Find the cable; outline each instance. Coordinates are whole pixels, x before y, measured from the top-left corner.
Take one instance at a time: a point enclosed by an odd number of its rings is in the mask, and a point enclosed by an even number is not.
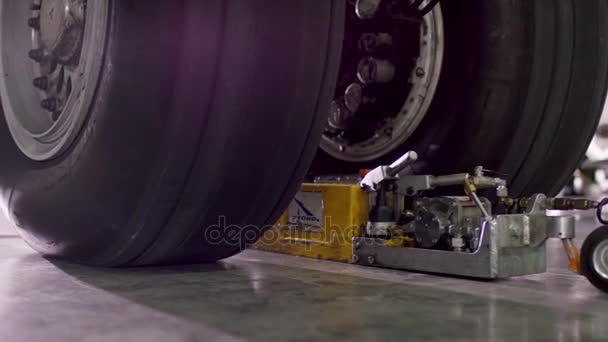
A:
[[[418,11],[418,15],[421,17],[423,17],[427,14],[431,12],[440,1],[441,0],[431,0],[430,3],[423,8]]]
[[[419,10],[420,4],[421,6],[424,1],[425,0],[415,0],[414,2],[408,5],[408,10],[412,11],[416,11]]]
[[[600,201],[598,206],[597,208],[596,215],[599,222],[604,225],[608,225],[608,220],[604,219],[602,212],[604,207],[607,205],[608,205],[608,198],[605,198]]]
[[[420,6],[424,4],[425,0],[407,0],[408,4],[406,5],[402,2],[397,2],[398,6],[403,13],[407,17],[412,17],[421,18],[432,11],[435,7],[439,4],[440,0],[432,0],[420,10]],[[413,1],[410,3],[408,2]]]

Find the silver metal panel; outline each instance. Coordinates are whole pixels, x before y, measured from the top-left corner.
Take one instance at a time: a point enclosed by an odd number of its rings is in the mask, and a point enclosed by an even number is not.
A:
[[[543,216],[521,215],[498,216],[496,220],[485,222],[482,228],[481,242],[477,251],[473,253],[435,250],[415,248],[391,247],[385,246],[383,240],[364,238],[353,238],[353,254],[358,264],[372,266],[478,278],[492,279],[541,273],[546,272],[546,248],[544,243],[547,238],[545,221],[539,220]]]
[[[495,278],[498,276],[492,272],[490,256],[487,249],[479,253],[475,254],[412,248],[388,247],[384,246],[382,241],[366,238],[354,238],[354,244],[360,243],[360,247],[356,252],[358,264],[363,265],[425,272],[430,273],[437,273],[480,278]],[[374,260],[373,265],[368,261]]]

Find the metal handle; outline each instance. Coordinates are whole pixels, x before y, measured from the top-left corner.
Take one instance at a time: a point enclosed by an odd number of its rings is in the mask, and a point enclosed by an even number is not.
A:
[[[416,162],[418,158],[418,154],[414,151],[409,151],[396,161],[389,166],[386,170],[387,175],[391,177],[395,177],[396,176],[408,167],[412,165]]]

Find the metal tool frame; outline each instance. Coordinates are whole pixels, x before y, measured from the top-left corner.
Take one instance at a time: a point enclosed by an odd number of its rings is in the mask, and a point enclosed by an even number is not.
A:
[[[507,199],[508,193],[506,181],[500,178],[485,177],[483,167],[477,167],[473,175],[459,174],[437,177],[429,175],[398,176],[401,172],[416,161],[417,155],[411,151],[390,166],[381,166],[371,171],[361,182],[361,186],[369,191],[371,196],[388,188],[396,195],[414,197],[427,190],[431,190],[442,186],[463,185],[465,193],[477,204],[484,217],[480,224],[481,232],[479,242],[474,251],[463,252],[406,247],[396,247],[386,243],[386,239],[374,237],[353,237],[353,262],[362,265],[489,279],[503,278],[541,273],[546,272],[546,241],[551,238],[561,239],[570,261],[570,269],[578,273],[580,266],[580,257],[577,249],[573,242],[575,235],[575,218],[570,215],[551,216],[547,214],[548,204],[553,202],[541,193],[526,199],[526,206],[522,213],[498,215],[491,215],[484,206],[477,195],[477,189],[495,188],[498,199]]]

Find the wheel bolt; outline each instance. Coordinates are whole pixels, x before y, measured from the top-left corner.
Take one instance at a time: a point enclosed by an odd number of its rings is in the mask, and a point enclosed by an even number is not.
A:
[[[46,110],[50,112],[55,112],[57,109],[58,105],[57,101],[58,102],[56,98],[49,98],[41,101],[41,107]]]
[[[390,34],[386,33],[364,33],[359,40],[359,47],[363,52],[371,53],[378,49],[382,47],[389,47],[393,45],[393,38]]]
[[[36,49],[34,50],[30,50],[28,54],[31,59],[39,63],[41,62],[44,56],[44,51],[41,49]]]
[[[356,5],[356,13],[359,19],[370,19],[376,16],[381,6],[382,0],[357,0]]]
[[[47,90],[48,88],[48,78],[44,76],[36,78],[33,81],[34,86],[39,89],[43,90]]]
[[[346,90],[344,95],[344,99],[347,109],[354,113],[354,112],[358,112],[363,102],[363,86],[358,83],[354,83],[349,85]]]
[[[378,83],[387,83],[391,82],[394,78],[396,73],[396,69],[394,64],[390,61],[386,60],[377,59],[373,57],[367,57],[362,59],[359,63],[357,76],[360,81],[365,84]]]
[[[329,126],[336,129],[347,129],[351,128],[353,117],[354,119],[355,114],[348,109],[342,100],[334,100],[331,104],[330,109],[330,113],[328,121]]]
[[[33,29],[38,30],[40,29],[40,18],[36,17],[32,18],[31,17],[28,21],[28,25]]]

